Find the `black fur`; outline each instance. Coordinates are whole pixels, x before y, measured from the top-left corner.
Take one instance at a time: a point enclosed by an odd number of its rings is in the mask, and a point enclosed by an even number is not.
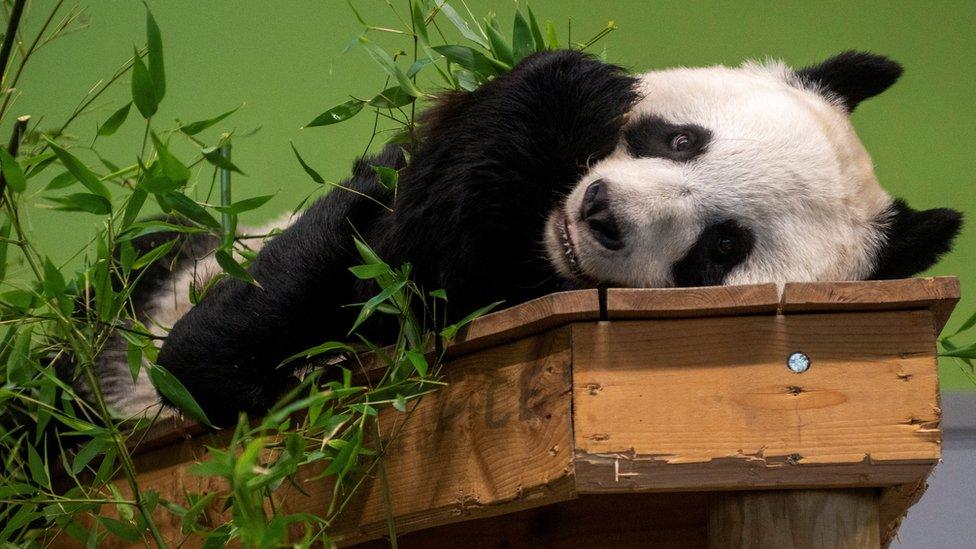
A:
[[[924,271],[936,263],[940,257],[951,249],[953,241],[962,227],[962,214],[954,210],[941,208],[922,211],[914,210],[901,200],[896,200],[878,222],[885,236],[885,242],[878,255],[877,262],[870,279],[893,279],[909,277]]]
[[[425,118],[423,137],[407,167],[398,149],[388,148],[376,158],[358,164],[346,185],[387,204],[394,197],[380,185],[366,163],[402,168],[393,213],[354,193],[336,191],[317,202],[291,227],[265,246],[250,269],[263,290],[232,279],[219,283],[202,302],[175,325],[157,360],[185,384],[215,424],[233,424],[239,411],[262,413],[291,382],[291,371],[275,368],[284,357],[323,341],[344,338],[356,309],[341,306],[371,296],[377,289],[355,279],[346,269],[357,262],[351,239],[354,226],[390,265],[410,261],[416,281],[427,290],[445,288],[454,318],[499,299],[509,306],[565,287],[545,258],[540,244],[547,214],[577,182],[589,164],[610,154],[618,142],[624,115],[636,101],[635,82],[620,69],[571,50],[531,55],[510,72],[469,93],[448,94]],[[375,337],[381,343],[393,336],[374,324]]]
[[[848,112],[852,112],[862,100],[876,96],[887,89],[896,82],[903,72],[901,65],[886,57],[865,52],[847,51],[831,58],[815,66],[802,69],[797,71],[798,76],[806,82],[818,85],[822,89],[836,96],[842,100]]]
[[[753,249],[755,237],[752,231],[733,220],[726,220],[709,226],[702,231],[696,242],[689,250],[683,259],[676,263],[672,270],[675,286],[680,287],[689,287],[721,285],[730,271],[745,260]]]

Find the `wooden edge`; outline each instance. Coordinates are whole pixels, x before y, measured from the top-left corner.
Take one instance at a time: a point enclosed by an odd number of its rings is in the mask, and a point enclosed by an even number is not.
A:
[[[784,287],[780,310],[785,313],[826,312],[832,311],[928,309],[932,312],[936,334],[941,332],[960,297],[960,286],[957,276],[938,277],[875,281],[798,283],[787,283]]]
[[[701,317],[747,314],[776,313],[780,301],[776,283],[734,286],[720,286],[689,288],[647,289],[613,288],[607,290],[607,318],[611,320],[616,319],[647,319]]]
[[[879,522],[881,533],[881,548],[889,547],[910,507],[919,501],[928,487],[926,480],[934,464],[921,480],[882,489],[879,499]]]
[[[599,319],[600,311],[599,297],[597,289],[560,292],[543,296],[518,305],[489,314],[475,320],[462,330],[446,349],[448,356],[454,357],[475,350],[524,337],[573,322]]]

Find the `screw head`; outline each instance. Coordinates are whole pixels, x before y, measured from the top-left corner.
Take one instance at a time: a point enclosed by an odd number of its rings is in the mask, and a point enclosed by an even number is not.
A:
[[[803,373],[808,370],[811,365],[811,360],[807,355],[801,352],[794,352],[788,357],[787,366],[791,371],[798,374]]]

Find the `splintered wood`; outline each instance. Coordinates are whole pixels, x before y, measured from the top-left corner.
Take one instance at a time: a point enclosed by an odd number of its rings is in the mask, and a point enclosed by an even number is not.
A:
[[[446,386],[423,399],[410,415],[386,409],[379,419],[384,434],[402,426],[384,459],[389,505],[377,475],[368,475],[330,534],[344,546],[385,536],[390,513],[405,547],[631,545],[670,547],[732,546],[877,547],[890,541],[901,518],[925,489],[925,479],[939,458],[941,439],[935,340],[960,293],[953,277],[879,282],[787,285],[781,297],[774,285],[663,290],[585,290],[548,296],[477,319],[447,349]],[[188,472],[209,445],[227,445],[227,434],[207,434],[197,426],[180,425],[176,430],[155,430],[136,459],[141,486],[181,504],[187,491],[221,489]],[[275,495],[275,504],[291,512],[326,513],[332,485],[316,478],[323,464],[299,472],[299,490],[285,484]],[[786,366],[792,353],[802,353],[811,360],[808,370],[796,374]],[[161,523],[167,540],[182,541],[177,519]],[[208,510],[219,523],[221,509]],[[63,535],[55,545],[72,545]]]

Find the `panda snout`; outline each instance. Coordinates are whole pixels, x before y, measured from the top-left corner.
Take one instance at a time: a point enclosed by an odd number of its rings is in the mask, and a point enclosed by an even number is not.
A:
[[[624,245],[619,225],[613,214],[609,191],[609,185],[604,179],[598,179],[589,185],[584,193],[580,208],[580,223],[585,223],[593,237],[599,244],[608,249],[615,251],[621,249]]]

